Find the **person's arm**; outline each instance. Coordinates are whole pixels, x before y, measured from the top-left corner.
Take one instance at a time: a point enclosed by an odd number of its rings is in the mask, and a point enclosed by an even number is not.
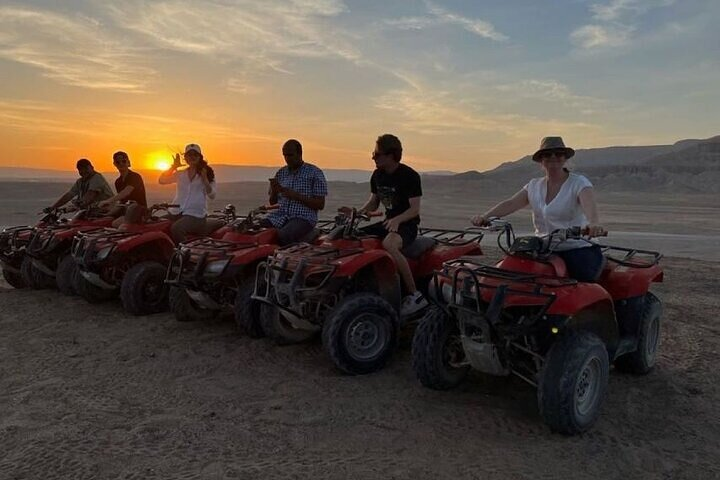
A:
[[[377,194],[371,193],[367,201],[358,211],[364,213],[372,212],[376,211],[379,207],[380,202]]]
[[[159,184],[164,185],[169,184],[176,183],[177,179],[177,168],[174,164],[168,170],[161,173],[158,179]]]
[[[503,217],[511,214],[527,206],[529,202],[527,190],[522,189],[511,197],[499,203],[482,215],[477,215],[472,218],[472,224],[479,226],[487,225],[489,218],[496,217]]]
[[[308,196],[302,195],[295,191],[288,189],[284,189],[280,192],[288,199],[297,201],[301,203],[309,208],[317,211],[323,209],[325,205],[325,197],[312,196]]]
[[[578,199],[582,209],[589,223],[587,226],[588,230],[588,236],[592,237],[601,236],[607,233],[605,229],[599,223],[599,215],[597,205],[595,199],[593,187],[586,187],[581,190],[578,195]]]
[[[121,201],[129,197],[134,190],[134,187],[131,185],[129,185],[115,195],[109,198],[98,203],[98,206],[106,206],[116,202]]]
[[[75,196],[75,190],[71,189],[58,199],[50,208],[54,209],[63,206]]]
[[[402,213],[384,222],[387,229],[391,232],[397,232],[399,225],[420,215],[421,197],[417,196],[408,199],[409,203],[409,208]]]

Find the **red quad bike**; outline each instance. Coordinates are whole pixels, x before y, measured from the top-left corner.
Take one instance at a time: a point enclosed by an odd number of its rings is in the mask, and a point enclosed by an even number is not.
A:
[[[280,345],[305,341],[321,331],[324,349],[338,368],[347,374],[367,374],[381,369],[391,356],[397,344],[400,328],[411,319],[399,317],[402,290],[396,263],[383,248],[381,239],[364,235],[357,227],[361,220],[368,221],[369,217],[353,211],[348,217],[338,215],[336,227],[317,245],[301,244],[279,249],[258,267],[254,299],[261,301],[260,320],[264,332]],[[445,261],[467,255],[481,255],[480,244],[483,233],[474,229],[460,231],[421,228],[417,240],[404,250],[418,285],[426,286],[433,273]]]
[[[157,313],[167,309],[168,297],[168,289],[164,282],[168,265],[176,247],[169,234],[173,221],[167,214],[168,208],[177,208],[177,205],[163,204],[150,206],[149,217],[145,222],[137,224],[123,224],[118,229],[111,228],[80,234],[73,241],[72,252],[79,274],[75,276],[77,291],[86,300],[92,304],[113,299],[119,293],[123,306],[127,312],[136,315]],[[223,219],[234,218],[234,207],[228,205],[221,215]],[[207,233],[219,238],[230,229],[226,225],[215,231]],[[165,215],[155,215],[163,211]]]
[[[491,375],[501,376],[516,375],[537,388],[539,410],[545,422],[554,431],[571,435],[588,430],[597,419],[607,390],[610,361],[621,371],[642,374],[649,372],[655,364],[660,335],[661,302],[649,289],[651,282],[663,282],[663,272],[658,264],[662,255],[651,251],[601,245],[606,262],[596,283],[582,283],[568,277],[565,263],[554,251],[557,243],[568,238],[582,238],[580,227],[556,231],[545,237],[514,237],[510,223],[494,220],[490,229],[500,230],[498,245],[507,255],[495,266],[484,265],[473,259],[461,259],[448,262],[435,274],[432,287],[436,304],[428,310],[416,331],[412,348],[414,369],[423,386],[441,390],[457,386],[472,368]]]
[[[112,225],[113,217],[108,216],[106,210],[95,207],[90,207],[85,209],[77,210],[65,208],[49,209],[39,224],[30,231],[24,250],[24,254],[20,268],[23,281],[29,287],[34,289],[51,288],[57,287],[63,294],[70,295],[76,294],[73,287],[74,264],[70,253],[73,237],[80,232],[94,231]]]
[[[27,285],[23,279],[21,270],[26,248],[35,227],[29,226],[16,226],[3,229],[0,233],[0,264],[4,278],[8,284],[17,289],[27,288]],[[65,212],[64,209],[56,209],[41,213],[43,216],[36,225],[36,227],[43,227],[58,224],[62,216]]]
[[[235,320],[241,331],[254,338],[265,336],[258,322],[258,303],[250,298],[254,291],[257,265],[277,249],[278,234],[276,229],[262,226],[262,221],[266,216],[267,208],[251,210],[246,217],[238,217],[221,238],[203,238],[184,243],[177,247],[168,268],[166,282],[170,287],[169,299],[170,307],[178,321],[208,320],[227,310],[234,310]],[[302,241],[313,242],[332,221],[319,221],[317,228]]]

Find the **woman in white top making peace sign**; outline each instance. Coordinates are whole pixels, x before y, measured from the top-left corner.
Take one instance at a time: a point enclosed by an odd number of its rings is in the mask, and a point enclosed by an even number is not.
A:
[[[478,226],[487,225],[489,218],[506,216],[528,205],[532,208],[535,231],[537,235],[548,234],[554,230],[578,226],[587,227],[589,237],[602,236],[607,232],[600,224],[592,185],[586,177],[569,172],[565,167],[566,161],[575,154],[574,150],[565,146],[561,137],[545,137],[541,142],[540,148],[531,158],[542,165],[546,176],[533,179],[513,196],[498,204],[482,215],[478,215],[472,218],[472,223]],[[557,246],[556,253],[562,257],[566,264],[570,277],[587,282],[596,281],[603,263],[602,253],[599,247],[580,240],[569,239]]]

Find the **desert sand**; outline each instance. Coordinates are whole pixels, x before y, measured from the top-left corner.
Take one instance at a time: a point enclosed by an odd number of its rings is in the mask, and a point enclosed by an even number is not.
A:
[[[639,377],[612,372],[608,396],[599,421],[591,431],[573,439],[550,433],[538,415],[534,390],[519,380],[490,378],[475,374],[460,388],[442,393],[425,389],[416,381],[410,363],[409,332],[389,368],[372,375],[351,378],[335,371],[318,342],[284,348],[239,336],[230,318],[208,323],[180,324],[169,314],[130,318],[117,302],[95,305],[51,291],[14,290],[0,283],[0,479],[67,479],[154,478],[243,479],[266,478],[437,479],[638,478],[698,479],[720,478],[720,372],[716,365],[720,342],[718,281],[720,264],[705,257],[713,251],[717,254],[718,206],[703,199],[653,197],[642,202],[617,195],[602,199],[603,212],[611,228],[637,234],[696,235],[707,237],[706,243],[687,242],[690,258],[664,258],[665,282],[653,288],[665,305],[659,363],[650,375]],[[461,226],[470,213],[496,200],[469,191],[464,198],[436,193],[435,210],[429,208],[423,223]],[[31,220],[35,207],[54,195],[36,188],[34,203],[14,202],[6,189],[2,198],[0,224]],[[215,202],[235,201],[239,206],[251,206],[265,185],[251,185]],[[350,185],[327,206],[350,202],[357,203],[366,197],[366,185]],[[491,236],[484,241],[489,260],[497,255]],[[519,228],[528,228],[527,214],[517,215]]]

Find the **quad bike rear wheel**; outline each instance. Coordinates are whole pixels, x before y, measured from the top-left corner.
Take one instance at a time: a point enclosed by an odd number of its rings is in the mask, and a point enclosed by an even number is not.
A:
[[[27,287],[27,285],[24,280],[21,274],[5,269],[2,270],[3,277],[7,283],[11,286],[16,289],[23,289]]]
[[[276,306],[261,301],[259,308],[260,327],[263,333],[274,341],[277,345],[287,345],[300,343],[310,340],[316,333],[316,331],[295,328],[280,312]]]
[[[117,291],[115,290],[105,289],[93,284],[83,276],[78,268],[75,273],[71,278],[73,289],[77,294],[89,303],[94,304],[106,302],[111,300],[116,297]]]
[[[266,335],[262,327],[260,315],[261,303],[251,298],[255,288],[255,279],[253,275],[248,275],[240,281],[234,303],[234,316],[236,324],[242,332],[252,338],[261,338]]]
[[[74,283],[75,283],[74,276],[79,274],[77,266],[71,254],[66,254],[60,261],[56,273],[56,282],[58,290],[63,294],[68,296],[72,296],[78,294],[75,290]]]
[[[123,306],[127,312],[133,315],[144,315],[158,313],[168,309],[168,286],[165,282],[167,267],[156,261],[146,261],[137,264],[130,268],[123,277],[120,290],[120,295]]]
[[[21,275],[26,285],[35,290],[51,288],[55,286],[55,279],[41,271],[33,265],[33,260],[30,256],[25,256],[21,265]]]
[[[190,297],[185,289],[173,285],[169,290],[169,304],[170,310],[174,313],[176,320],[181,322],[202,321],[209,321],[214,318],[220,313],[214,309],[203,308],[199,305]]]
[[[621,356],[615,360],[614,364],[619,371],[637,374],[646,374],[651,371],[656,362],[657,352],[660,340],[661,332],[661,325],[662,305],[659,299],[652,293],[648,292],[645,296],[644,300],[644,304],[639,325],[637,350]]]
[[[355,375],[371,373],[384,367],[398,345],[398,329],[399,321],[397,312],[387,301],[375,293],[362,292],[347,296],[337,304],[323,326],[322,338],[324,349],[338,368],[346,373]]]
[[[609,362],[606,347],[599,337],[589,332],[569,332],[554,343],[546,357],[544,366],[539,376],[538,389],[538,402],[541,415],[553,431],[569,435],[578,434],[590,428],[599,416],[602,404],[606,395],[609,373]]]
[[[466,361],[464,350],[460,338],[460,332],[456,321],[436,306],[431,306],[421,320],[414,334],[412,348],[412,365],[416,375],[422,384],[427,387],[438,390],[444,390],[452,388],[460,384],[466,377],[470,369]]]

